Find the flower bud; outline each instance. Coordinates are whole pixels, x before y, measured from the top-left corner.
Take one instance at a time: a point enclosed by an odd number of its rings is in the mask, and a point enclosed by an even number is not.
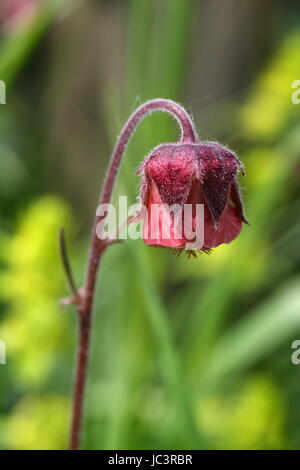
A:
[[[203,224],[203,242],[202,251],[207,251],[224,243],[230,243],[239,235],[243,222],[248,223],[245,217],[236,176],[239,170],[243,171],[242,164],[233,152],[215,142],[203,142],[199,143],[180,143],[160,145],[147,157],[138,170],[142,175],[140,201],[147,210],[143,213],[144,222],[143,237],[146,244],[157,246],[165,246],[177,249],[185,249],[189,241],[181,229],[181,236],[176,236],[179,228],[183,228],[188,225],[197,231],[196,222],[196,209],[200,203],[204,209]],[[186,221],[184,207],[188,203],[192,208],[192,221]],[[158,218],[153,220],[153,206],[163,209],[158,214]],[[171,214],[168,209],[173,207],[177,208]],[[155,223],[155,237],[151,234]]]

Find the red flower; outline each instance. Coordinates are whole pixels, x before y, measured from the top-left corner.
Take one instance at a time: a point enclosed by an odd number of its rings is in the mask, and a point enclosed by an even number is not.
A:
[[[141,192],[141,201],[145,209],[142,214],[144,220],[143,237],[146,244],[151,245],[170,247],[176,249],[188,249],[192,240],[185,232],[194,231],[194,239],[198,234],[197,229],[202,231],[202,243],[198,250],[207,251],[224,243],[230,243],[239,235],[243,222],[247,223],[244,213],[237,182],[235,178],[238,171],[242,169],[242,165],[234,153],[216,142],[205,142],[197,144],[185,143],[161,145],[154,150],[137,171],[143,173]],[[197,226],[197,204],[201,204],[204,210],[201,227]],[[191,208],[189,213],[184,210],[187,204]]]

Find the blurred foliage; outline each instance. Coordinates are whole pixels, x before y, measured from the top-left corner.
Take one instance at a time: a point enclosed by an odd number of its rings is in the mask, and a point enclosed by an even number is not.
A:
[[[65,449],[65,443],[67,439],[67,427],[69,416],[68,410],[69,404],[69,400],[62,396],[48,395],[38,398],[40,399],[27,397],[21,400],[13,409],[5,431],[7,446],[12,449],[16,448],[26,450],[49,450],[53,449],[61,450]]]
[[[240,103],[229,97],[222,107],[237,111],[233,145],[246,165],[246,176],[241,182],[251,227],[244,227],[242,234],[232,245],[219,247],[210,256],[200,255],[197,260],[177,259],[168,251],[145,246],[141,241],[127,241],[108,250],[101,266],[96,307],[84,439],[85,448],[135,449],[172,448],[278,449],[300,447],[298,399],[300,391],[297,367],[291,364],[291,343],[300,333],[299,169],[300,141],[299,107],[291,103],[292,81],[300,78],[300,32],[288,29]],[[1,108],[0,149],[1,156],[0,189],[0,338],[7,343],[7,364],[0,367],[0,447],[5,448],[30,449],[65,448],[68,421],[75,337],[75,320],[72,307],[61,312],[57,301],[67,293],[57,249],[57,231],[62,226],[75,236],[82,215],[71,209],[61,195],[47,195],[52,184],[42,177],[41,141],[31,146],[20,137],[15,115],[25,124],[31,117],[25,103],[15,98],[12,104]],[[125,72],[116,88],[110,80],[101,84],[105,129],[111,148],[119,131],[119,123],[139,102],[161,95],[182,101],[185,65],[195,2],[183,0],[162,2],[130,0],[122,11],[126,32]],[[59,9],[40,13],[29,28],[3,38],[0,49],[0,76],[18,89],[18,78],[55,17],[67,11]],[[176,126],[167,116],[155,115],[142,123],[129,147],[122,169],[116,194],[129,194],[134,201],[138,183],[134,170],[145,153],[160,142],[175,139]],[[90,227],[86,228],[72,241],[71,253],[78,285],[82,282]],[[22,151],[31,148],[30,159]]]
[[[300,33],[297,31],[286,38],[277,54],[273,58],[271,62],[263,73],[259,78],[255,87],[251,93],[248,101],[243,110],[242,116],[245,134],[249,139],[275,140],[284,132],[288,130],[288,127],[300,117],[300,111],[298,106],[291,106],[292,83],[300,76],[299,50],[300,44]]]
[[[56,15],[60,12],[61,8],[67,4],[68,0],[47,0],[40,2],[36,2],[38,6],[37,14],[33,16],[29,22],[24,14],[24,20],[22,25],[22,18],[18,21],[19,25],[10,30],[3,38],[0,51],[0,76],[8,85],[14,79],[21,67],[26,64],[26,60],[30,55],[38,43],[39,40]]]
[[[20,222],[15,234],[7,244],[5,259],[7,267],[2,277],[3,300],[9,304],[9,315],[1,330],[2,336],[6,343],[13,361],[14,373],[15,378],[26,385],[35,386],[42,382],[48,375],[55,362],[54,352],[60,355],[67,344],[65,338],[67,324],[64,317],[59,320],[56,315],[58,304],[57,300],[62,293],[62,273],[58,272],[57,265],[57,248],[56,243],[58,228],[63,225],[70,226],[70,212],[61,201],[54,198],[44,196],[25,212],[20,215]]]
[[[239,449],[243,450],[252,449],[276,449],[285,448],[286,444],[284,440],[283,429],[284,410],[281,397],[277,386],[267,377],[251,377],[247,382],[242,385],[241,390],[235,391],[228,396],[210,396],[199,403],[199,421],[209,435],[213,443],[213,447],[217,449]]]

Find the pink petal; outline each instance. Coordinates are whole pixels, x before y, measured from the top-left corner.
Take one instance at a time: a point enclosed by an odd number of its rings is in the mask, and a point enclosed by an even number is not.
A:
[[[152,182],[147,204],[147,212],[145,216],[143,230],[143,238],[145,243],[149,245],[155,245],[176,248],[182,248],[185,243],[185,238],[178,238],[176,227],[174,224],[174,218],[169,213],[167,207],[163,204],[159,193],[156,184]],[[156,210],[158,206],[160,210],[156,218],[157,213]],[[154,205],[158,205],[155,209]]]
[[[234,240],[238,236],[241,231],[242,224],[241,220],[238,215],[236,209],[230,205],[227,205],[220,219],[218,228],[215,228],[214,223],[209,211],[206,208],[205,213],[204,240],[205,247],[212,248],[216,247],[222,244],[227,244]]]

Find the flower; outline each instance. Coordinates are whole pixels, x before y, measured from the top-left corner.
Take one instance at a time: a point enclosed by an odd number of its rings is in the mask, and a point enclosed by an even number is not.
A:
[[[138,169],[138,173],[142,173],[141,196],[142,209],[140,217],[144,220],[143,239],[147,245],[169,247],[178,250],[186,249],[191,250],[191,254],[195,255],[194,244],[195,240],[201,240],[201,245],[196,245],[196,250],[208,251],[224,243],[228,244],[238,236],[241,230],[242,222],[248,223],[245,217],[236,176],[239,170],[243,171],[242,164],[233,152],[215,142],[164,144],[155,148]]]

